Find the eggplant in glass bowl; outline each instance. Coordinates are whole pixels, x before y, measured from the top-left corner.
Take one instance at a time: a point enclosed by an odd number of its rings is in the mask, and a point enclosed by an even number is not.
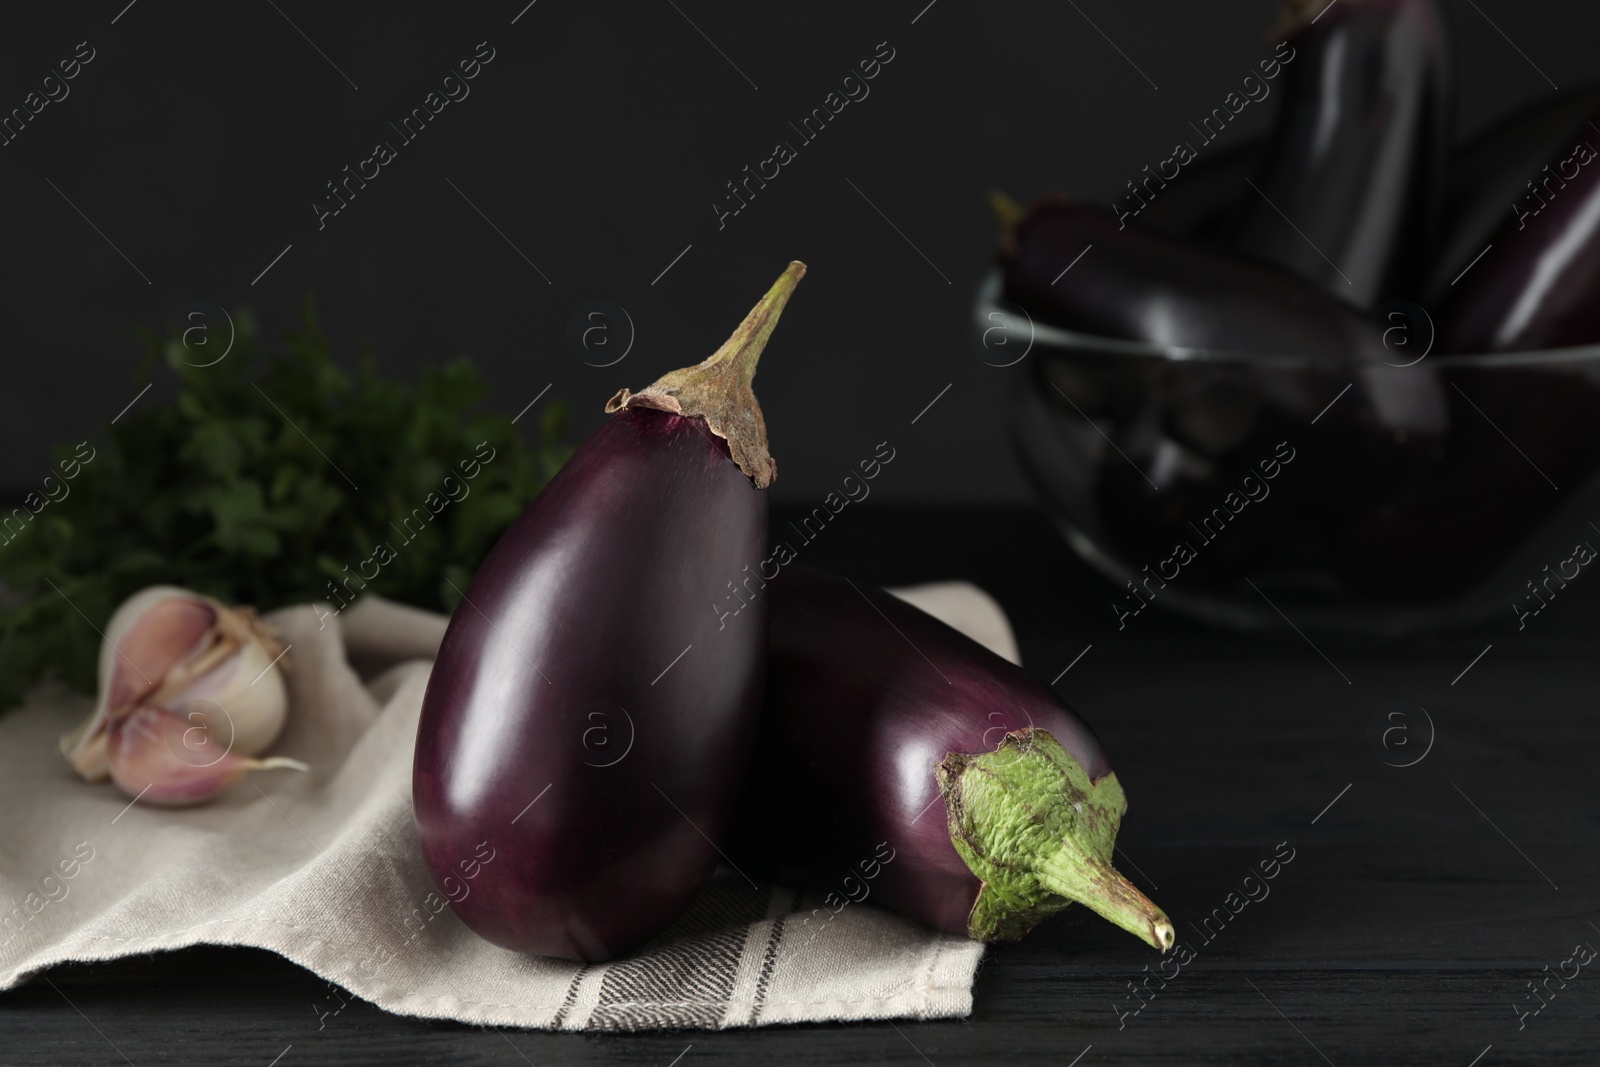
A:
[[[1537,608],[1592,558],[1600,514],[1600,346],[1416,358],[1394,348],[1383,369],[1335,365],[1300,352],[1241,352],[1124,340],[1052,326],[1003,297],[1000,272],[990,272],[979,287],[972,320],[976,343],[992,353],[998,325],[1010,339],[1010,354],[995,365],[1015,364],[1012,432],[1015,448],[1047,511],[1075,552],[1119,586],[1107,609],[1124,624],[1148,602],[1215,625],[1245,629],[1283,626],[1281,611],[1307,630],[1401,637]],[[1393,427],[1358,413],[1362,396],[1419,395],[1407,375],[1423,371],[1446,412],[1424,450],[1408,453]]]

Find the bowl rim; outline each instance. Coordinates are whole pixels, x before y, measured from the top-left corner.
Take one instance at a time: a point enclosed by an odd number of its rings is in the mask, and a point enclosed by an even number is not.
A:
[[[1156,361],[1225,364],[1246,364],[1328,368],[1327,360],[1285,353],[1267,353],[1161,344],[1108,337],[1080,332],[1037,321],[1020,305],[1002,299],[1002,278],[997,267],[989,269],[980,280],[973,304],[973,324],[980,333],[991,325],[991,313],[1012,314],[1011,308],[1022,312],[1030,324],[1032,344],[1065,351],[1094,351]],[[1428,354],[1411,363],[1383,363],[1398,370],[1424,363],[1443,369],[1562,366],[1600,361],[1600,344],[1516,352],[1436,355]]]

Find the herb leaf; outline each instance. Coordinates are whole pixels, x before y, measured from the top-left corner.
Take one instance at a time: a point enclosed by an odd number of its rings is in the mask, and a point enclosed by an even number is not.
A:
[[[334,364],[312,300],[306,299],[302,327],[290,334],[285,352],[266,353],[248,309],[234,312],[235,342],[226,359],[207,367],[194,366],[174,327],[164,338],[145,331],[144,375],[163,360],[181,380],[175,403],[133,410],[110,429],[109,440],[57,446],[49,499],[37,492],[0,519],[0,579],[6,593],[0,613],[0,714],[16,705],[31,683],[51,675],[84,692],[94,692],[101,632],[119,603],[145,586],[167,582],[262,610],[367,591],[428,609],[450,611],[482,557],[567,458],[565,406],[552,401],[541,414],[538,447],[525,446],[508,416],[474,412],[489,389],[466,358],[423,371],[414,387],[381,377],[369,352],[352,376]]]

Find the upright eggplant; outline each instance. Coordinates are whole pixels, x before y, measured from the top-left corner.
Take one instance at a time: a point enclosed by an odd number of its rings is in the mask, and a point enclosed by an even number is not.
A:
[[[1511,355],[1494,364],[1464,362],[1448,370],[1457,417],[1446,455],[1426,490],[1368,517],[1357,517],[1343,536],[1344,558],[1335,560],[1356,582],[1367,581],[1387,591],[1438,595],[1463,589],[1530,535],[1575,487],[1585,484],[1600,463],[1600,394],[1587,363]],[[1490,248],[1453,287],[1435,315],[1442,351],[1458,353],[1522,353],[1600,342],[1600,151],[1599,107],[1568,132],[1566,157],[1539,173],[1539,194],[1530,194],[1517,211],[1506,205],[1505,219]]]
[[[1095,734],[1074,712],[1025,672],[935,619],[886,593],[816,570],[790,565],[771,584],[771,642],[764,714],[730,855],[767,875],[794,881],[826,863],[868,865],[871,897],[932,927],[982,940],[1012,940],[1076,900],[1164,952],[1175,939],[1166,914],[1112,867],[1112,850],[1127,800]]]
[[[1435,0],[1288,0],[1294,58],[1286,64],[1283,102],[1268,158],[1256,181],[1255,201],[1241,222],[1233,245],[1239,252],[1289,270],[1336,297],[1363,308],[1392,297],[1415,297],[1444,171],[1453,93],[1453,79],[1443,22]]]
[[[1543,96],[1490,126],[1453,155],[1449,166],[1448,189],[1427,285],[1423,288],[1429,307],[1435,307],[1452,292],[1453,284],[1487,247],[1508,220],[1537,208],[1550,175],[1575,149],[1574,134],[1585,140],[1594,132],[1582,124],[1600,109],[1600,84],[1590,83],[1579,88]]]
[[[621,390],[606,407],[613,415],[576,453],[501,539],[477,572],[448,626],[424,698],[414,762],[414,812],[422,850],[436,883],[466,924],[496,945],[531,953],[598,961],[626,951],[665,927],[709,874],[754,732],[765,658],[766,625],[760,604],[729,622],[709,610],[743,569],[763,558],[767,524],[766,488],[775,476],[762,416],[750,386],[760,354],[805,267],[796,261],[717,352],[699,365],[670,373],[639,394]]]
[[[1441,347],[1447,352],[1512,352],[1600,343],[1600,301],[1594,297],[1600,285],[1600,157],[1600,113],[1597,109],[1570,131],[1567,156],[1533,177],[1538,187],[1519,210],[1509,212],[1490,249],[1453,288],[1449,299],[1438,311]]]

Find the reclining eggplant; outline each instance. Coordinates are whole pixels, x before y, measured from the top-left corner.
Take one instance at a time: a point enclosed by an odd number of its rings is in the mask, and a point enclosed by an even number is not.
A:
[[[1118,355],[1113,377],[1183,394],[1168,398],[1147,388],[1132,404],[1106,413],[1110,426],[1102,430],[1123,452],[1106,456],[1108,479],[1126,479],[1128,461],[1139,465],[1132,498],[1110,506],[1128,511],[1137,527],[1173,521],[1172,492],[1147,487],[1181,465],[1210,471],[1208,486],[1190,486],[1203,499],[1220,496],[1287,437],[1305,442],[1305,483],[1320,486],[1303,504],[1308,512],[1382,504],[1409,492],[1436,464],[1450,419],[1440,375],[1428,364],[1404,366],[1388,348],[1376,324],[1297,277],[1129,225],[1123,229],[1108,210],[1053,195],[1039,200],[1005,235],[998,250],[1005,295],[1038,320],[1090,335],[1200,351],[1203,358],[1170,361]],[[1036,373],[1049,377],[1055,363],[1089,366],[1087,356],[1069,348],[1042,351]],[[1148,425],[1151,406],[1141,396],[1166,401],[1162,425]],[[1055,400],[1064,418],[1098,417]],[[1194,457],[1194,463],[1175,464],[1174,456]],[[1040,393],[1053,400],[1047,381]]]
[[[1012,940],[1076,900],[1163,952],[1172,947],[1176,933],[1164,913],[1111,866],[1112,850],[1127,800],[1092,729],[1050,691],[1019,668],[934,618],[887,593],[793,564],[771,581],[771,639],[765,709],[730,852],[733,861],[781,881],[799,881],[836,863],[879,863],[872,898],[935,928],[984,940]]]

